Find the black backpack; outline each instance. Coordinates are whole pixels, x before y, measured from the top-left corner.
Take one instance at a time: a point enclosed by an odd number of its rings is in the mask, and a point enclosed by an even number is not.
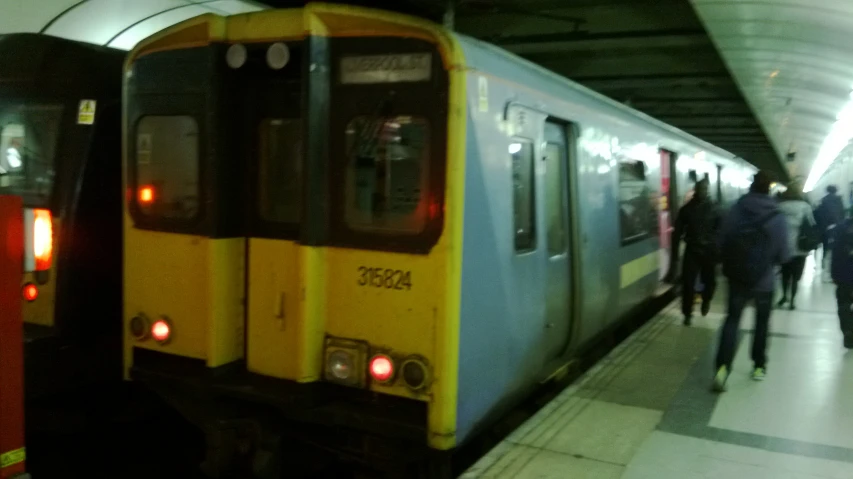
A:
[[[747,288],[753,288],[773,266],[773,261],[770,236],[764,227],[766,223],[777,215],[779,211],[775,211],[755,221],[740,225],[734,236],[727,241],[722,247],[723,263],[723,274],[732,282]]]
[[[821,243],[821,236],[817,225],[812,225],[807,218],[803,218],[800,228],[797,244],[799,250],[806,252],[809,252],[816,249]]]

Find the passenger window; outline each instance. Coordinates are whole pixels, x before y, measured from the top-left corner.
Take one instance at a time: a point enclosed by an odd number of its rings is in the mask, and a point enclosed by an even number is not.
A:
[[[143,214],[165,218],[178,219],[188,219],[196,216],[199,209],[199,131],[196,119],[188,116],[147,116],[140,120],[137,127],[136,143],[137,205]]]
[[[512,178],[514,209],[515,251],[526,251],[535,249],[535,196],[534,183],[535,179],[534,170],[534,151],[532,143],[526,140],[516,140],[508,146],[512,161]]]
[[[648,237],[657,221],[654,199],[646,181],[645,172],[645,164],[640,161],[627,161],[620,163],[619,176],[620,225],[622,245]]]
[[[427,121],[423,118],[400,116],[391,118],[370,119],[362,117],[355,118],[348,125],[346,131],[346,145],[349,158],[347,170],[345,221],[353,229],[385,233],[397,233],[416,234],[424,230],[428,218],[429,200],[426,194],[429,189],[429,130]]]
[[[259,143],[260,161],[258,181],[260,215],[265,220],[286,223],[297,223],[301,217],[302,169],[302,124],[300,119],[263,119],[259,128]]]
[[[62,119],[62,107],[42,105],[15,105],[0,109],[0,194],[20,195],[29,197],[26,203],[41,206],[46,206],[52,193],[55,175],[54,161],[56,148]]]
[[[546,171],[545,176],[545,193],[548,247],[549,256],[555,256],[564,253],[566,248],[565,227],[565,205],[563,200],[565,188],[565,177],[564,164],[565,152],[563,146],[555,143],[546,143],[544,155]]]

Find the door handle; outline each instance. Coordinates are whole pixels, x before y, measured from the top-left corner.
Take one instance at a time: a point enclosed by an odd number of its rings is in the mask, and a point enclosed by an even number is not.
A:
[[[285,325],[286,295],[284,292],[280,292],[276,302],[274,316],[279,320],[280,324],[280,329],[284,330]]]

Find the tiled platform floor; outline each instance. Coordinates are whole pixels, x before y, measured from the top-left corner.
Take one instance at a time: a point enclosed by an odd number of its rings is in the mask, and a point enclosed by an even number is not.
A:
[[[767,380],[759,383],[750,379],[749,341],[740,341],[728,392],[718,396],[709,391],[719,326],[724,316],[726,287],[723,279],[712,310],[707,318],[695,317],[693,327],[682,327],[678,304],[673,303],[467,471],[462,478],[557,478],[636,479],[753,478],[758,479],[853,478],[853,352],[843,349],[835,310],[834,285],[823,282],[810,257],[800,288],[796,311],[774,310],[772,318]],[[748,309],[742,322],[743,334],[748,340],[754,311]]]

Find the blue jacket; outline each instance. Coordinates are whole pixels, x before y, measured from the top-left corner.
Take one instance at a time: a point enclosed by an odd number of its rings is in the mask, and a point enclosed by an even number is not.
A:
[[[771,241],[770,250],[775,264],[782,264],[787,262],[791,259],[788,242],[788,228],[786,218],[779,211],[777,203],[771,196],[757,193],[748,193],[743,196],[733,205],[723,221],[718,238],[718,246],[722,252],[722,246],[732,239],[742,224],[757,221],[774,211],[779,212],[776,216],[765,223],[764,227]],[[755,292],[772,292],[774,288],[774,268],[770,267],[754,288]]]
[[[851,239],[853,236],[853,219],[848,219],[840,224],[835,228],[834,240],[832,254],[831,274],[833,281],[837,284],[841,283],[846,284],[853,284],[853,256],[851,256],[853,245]]]

